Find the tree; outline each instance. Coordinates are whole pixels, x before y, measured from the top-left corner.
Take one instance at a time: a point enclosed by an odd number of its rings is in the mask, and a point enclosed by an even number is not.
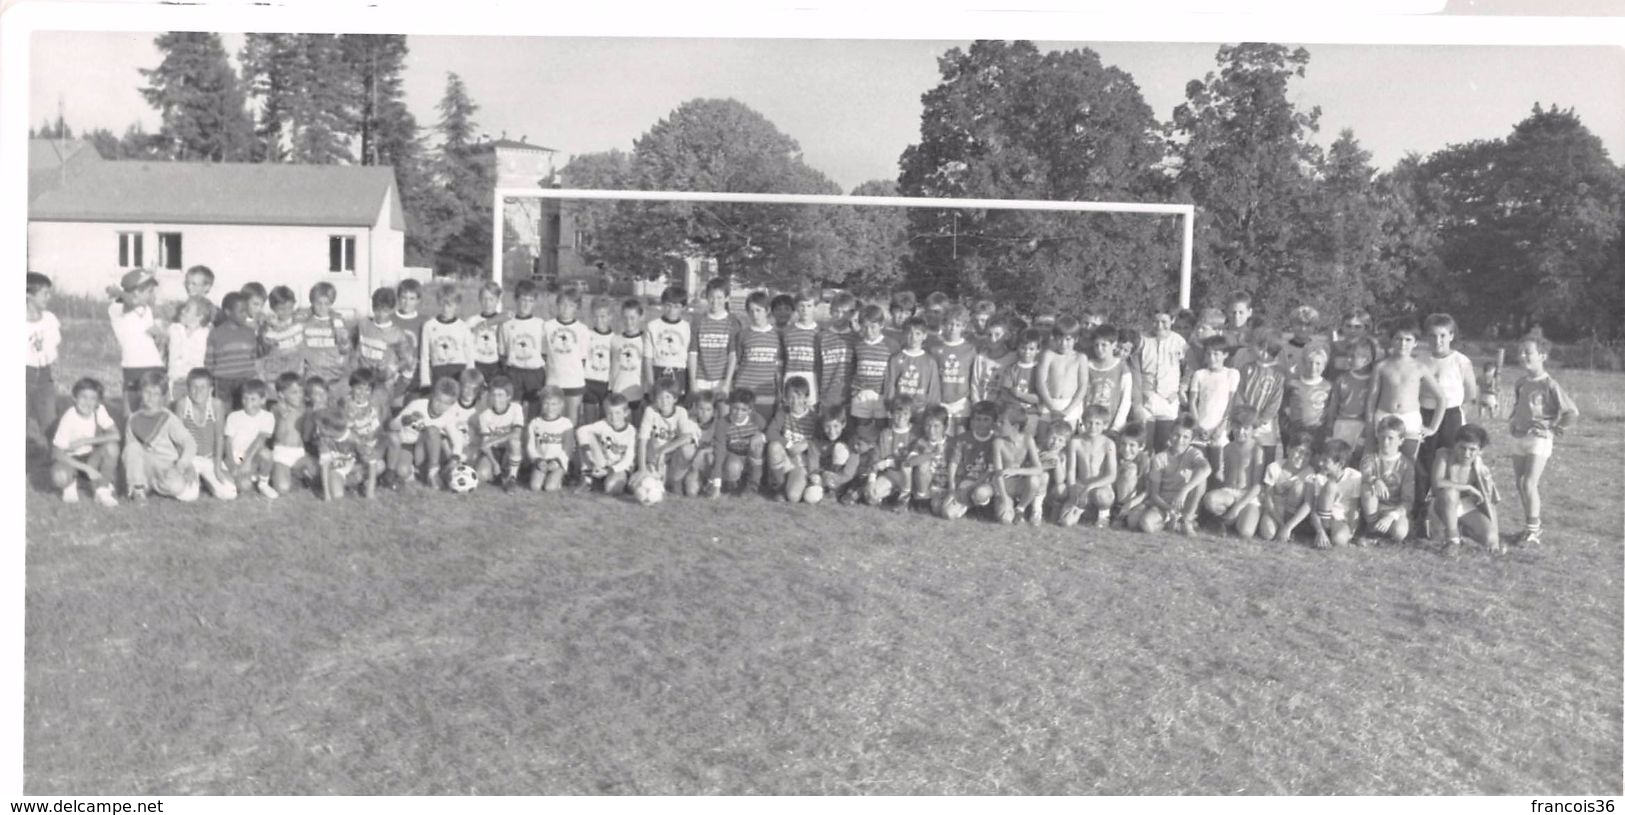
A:
[[[1507,138],[1453,145],[1430,155],[1417,170],[1412,187],[1422,202],[1424,214],[1440,235],[1440,266],[1426,285],[1427,307],[1449,309],[1456,317],[1504,334],[1519,334],[1539,322],[1550,336],[1619,335],[1625,273],[1617,260],[1625,214],[1625,183],[1600,142],[1571,111],[1537,105]]]
[[[1132,78],[1088,49],[1042,53],[1030,42],[977,41],[968,50],[952,49],[938,59],[941,82],[922,97],[920,141],[902,153],[900,190],[908,196],[1134,201],[1164,199],[1168,190],[1158,170],[1164,154],[1155,120]],[[1166,300],[1176,283],[1178,238],[1172,221],[1161,223],[1143,216],[1091,215],[1005,210],[982,211],[910,209],[911,254],[906,264],[908,284],[917,289],[940,289],[972,296],[992,295],[1019,302],[1048,302],[1077,307],[1089,302],[1117,312]]]
[[[252,128],[246,110],[245,95],[217,34],[196,32],[167,32],[154,40],[163,58],[156,69],[140,69],[148,84],[141,91],[145,99],[162,115],[162,125],[158,136],[168,156],[178,160],[228,161],[248,158]]]
[[[826,255],[815,267],[823,280],[868,295],[878,295],[896,288],[903,280],[903,261],[908,252],[908,236],[909,224],[907,211],[900,208],[867,206],[824,208],[830,221],[828,232],[831,238],[824,247]],[[882,179],[863,182],[851,192],[851,196],[896,196],[898,192],[896,181]]]
[[[831,253],[831,219],[824,207],[693,203],[649,204],[629,203],[577,205],[593,236],[588,257],[629,273],[654,274],[688,257],[703,256],[716,259],[720,272],[754,284],[770,283],[789,286],[824,274],[821,265]],[[637,140],[630,156],[615,151],[578,157],[563,169],[563,180],[572,186],[686,191],[839,194],[840,187],[803,161],[798,143],[757,112],[736,100],[697,99],[686,101]]]
[[[1361,147],[1352,130],[1344,129],[1317,165],[1310,196],[1305,205],[1303,222],[1295,227],[1302,231],[1298,265],[1294,270],[1307,297],[1321,308],[1336,315],[1356,306],[1368,308],[1382,303],[1385,313],[1406,305],[1398,295],[1406,273],[1393,242],[1407,239],[1399,233],[1409,218],[1406,199],[1379,185],[1376,170],[1370,164],[1371,154]]]
[[[475,142],[476,124],[473,117],[479,108],[469,95],[465,84],[457,74],[448,72],[446,90],[438,106],[441,116],[437,129],[440,138],[439,155],[433,170],[433,180],[447,192],[431,203],[427,211],[435,227],[444,231],[445,239],[439,242],[435,257],[435,268],[461,275],[479,276],[490,269],[491,194],[494,188],[494,175],[479,154],[479,145]]]
[[[1312,301],[1318,282],[1305,277],[1300,270],[1312,261],[1313,175],[1321,153],[1309,138],[1318,128],[1319,108],[1300,112],[1287,96],[1290,78],[1303,76],[1310,57],[1308,51],[1275,44],[1247,43],[1218,49],[1219,71],[1187,84],[1186,101],[1176,108],[1168,130],[1178,186],[1197,204],[1197,295],[1223,296],[1236,289],[1249,290],[1263,311],[1281,314],[1298,303]]]
[[[351,163],[354,159],[348,143],[357,126],[359,79],[348,62],[340,36],[328,34],[248,34],[240,57],[247,85],[257,110],[253,156],[255,160],[320,164]]]

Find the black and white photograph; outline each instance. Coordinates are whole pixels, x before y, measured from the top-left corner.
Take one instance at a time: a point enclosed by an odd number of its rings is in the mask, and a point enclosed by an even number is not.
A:
[[[1516,796],[1507,811],[1613,812],[1625,751],[1625,3],[1450,0],[1426,18],[1301,25],[1125,27],[990,11],[953,36],[869,35],[854,8],[810,12],[809,32],[564,36],[509,6],[474,7],[479,33],[421,16],[391,28],[384,10],[350,10],[332,22],[245,7],[234,26],[181,7],[112,21],[9,14],[1,151],[9,265],[27,276],[19,585],[20,800],[306,795]]]

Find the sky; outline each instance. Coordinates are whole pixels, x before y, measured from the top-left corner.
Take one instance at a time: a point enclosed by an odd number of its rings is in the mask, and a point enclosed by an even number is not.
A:
[[[460,74],[480,109],[475,118],[482,131],[552,147],[568,154],[632,147],[634,140],[685,100],[697,97],[731,97],[750,105],[799,142],[806,161],[849,189],[868,179],[896,177],[898,156],[918,135],[921,95],[938,82],[937,57],[965,41],[459,37],[410,35],[405,83],[408,103],[421,124],[432,125],[448,71]],[[1387,168],[1408,152],[1428,153],[1453,143],[1504,136],[1537,103],[1573,107],[1618,163],[1625,163],[1625,48],[1562,46],[1313,45],[1307,75],[1290,86],[1294,104],[1322,108],[1320,142],[1330,144],[1342,128],[1352,128],[1379,168]],[[134,121],[156,131],[159,118],[137,91],[143,80],[137,69],[158,64],[152,33],[42,32],[33,36],[30,81],[31,123],[55,117],[59,98],[68,123],[77,130],[104,126],[119,134]],[[1133,75],[1159,120],[1167,121],[1188,83],[1215,69],[1216,43],[1040,42],[1042,50],[1087,47]],[[1511,0],[1477,0],[1463,11],[1494,14]],[[243,37],[226,34],[226,48],[235,55]],[[1586,11],[1598,0],[1568,0]]]

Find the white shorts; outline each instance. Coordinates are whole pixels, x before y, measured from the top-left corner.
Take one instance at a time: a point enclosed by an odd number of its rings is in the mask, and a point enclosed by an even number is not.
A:
[[[709,380],[701,378],[696,378],[693,392],[708,391],[714,396],[727,396],[721,390],[722,380]]]
[[[875,391],[864,390],[854,392],[851,399],[850,414],[854,419],[883,419],[889,417],[881,394]]]
[[[296,465],[306,455],[304,447],[291,445],[272,445],[272,459],[274,464],[289,467]]]
[[[1553,451],[1553,439],[1549,436],[1538,436],[1531,434],[1512,438],[1513,456],[1534,456],[1549,457]]]
[[[1245,491],[1239,488],[1220,487],[1209,491],[1207,500],[1211,501],[1220,512],[1226,512],[1235,507]],[[1255,493],[1252,499],[1241,505],[1243,507],[1260,507],[1259,495]]]
[[[969,415],[970,399],[967,397],[951,402],[946,402],[942,405],[950,418],[963,418]]]
[[[1397,416],[1405,423],[1405,440],[1419,440],[1422,436],[1423,424],[1420,409],[1403,414],[1398,414],[1381,411],[1376,412],[1373,424],[1374,428],[1389,416]]]

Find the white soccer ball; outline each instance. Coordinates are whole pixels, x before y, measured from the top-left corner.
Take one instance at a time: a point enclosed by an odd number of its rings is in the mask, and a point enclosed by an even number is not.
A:
[[[641,506],[650,506],[663,500],[665,493],[665,487],[660,477],[646,476],[638,480],[633,487],[633,495]]]
[[[459,464],[451,470],[447,481],[448,487],[454,493],[464,494],[472,492],[479,485],[479,478],[477,472],[470,466],[466,464]]]
[[[847,445],[841,442],[835,442],[831,454],[831,464],[837,469],[844,467],[849,458],[850,451]]]
[[[822,487],[816,484],[806,486],[802,496],[802,501],[807,504],[816,504],[820,502],[824,496],[824,491]]]

